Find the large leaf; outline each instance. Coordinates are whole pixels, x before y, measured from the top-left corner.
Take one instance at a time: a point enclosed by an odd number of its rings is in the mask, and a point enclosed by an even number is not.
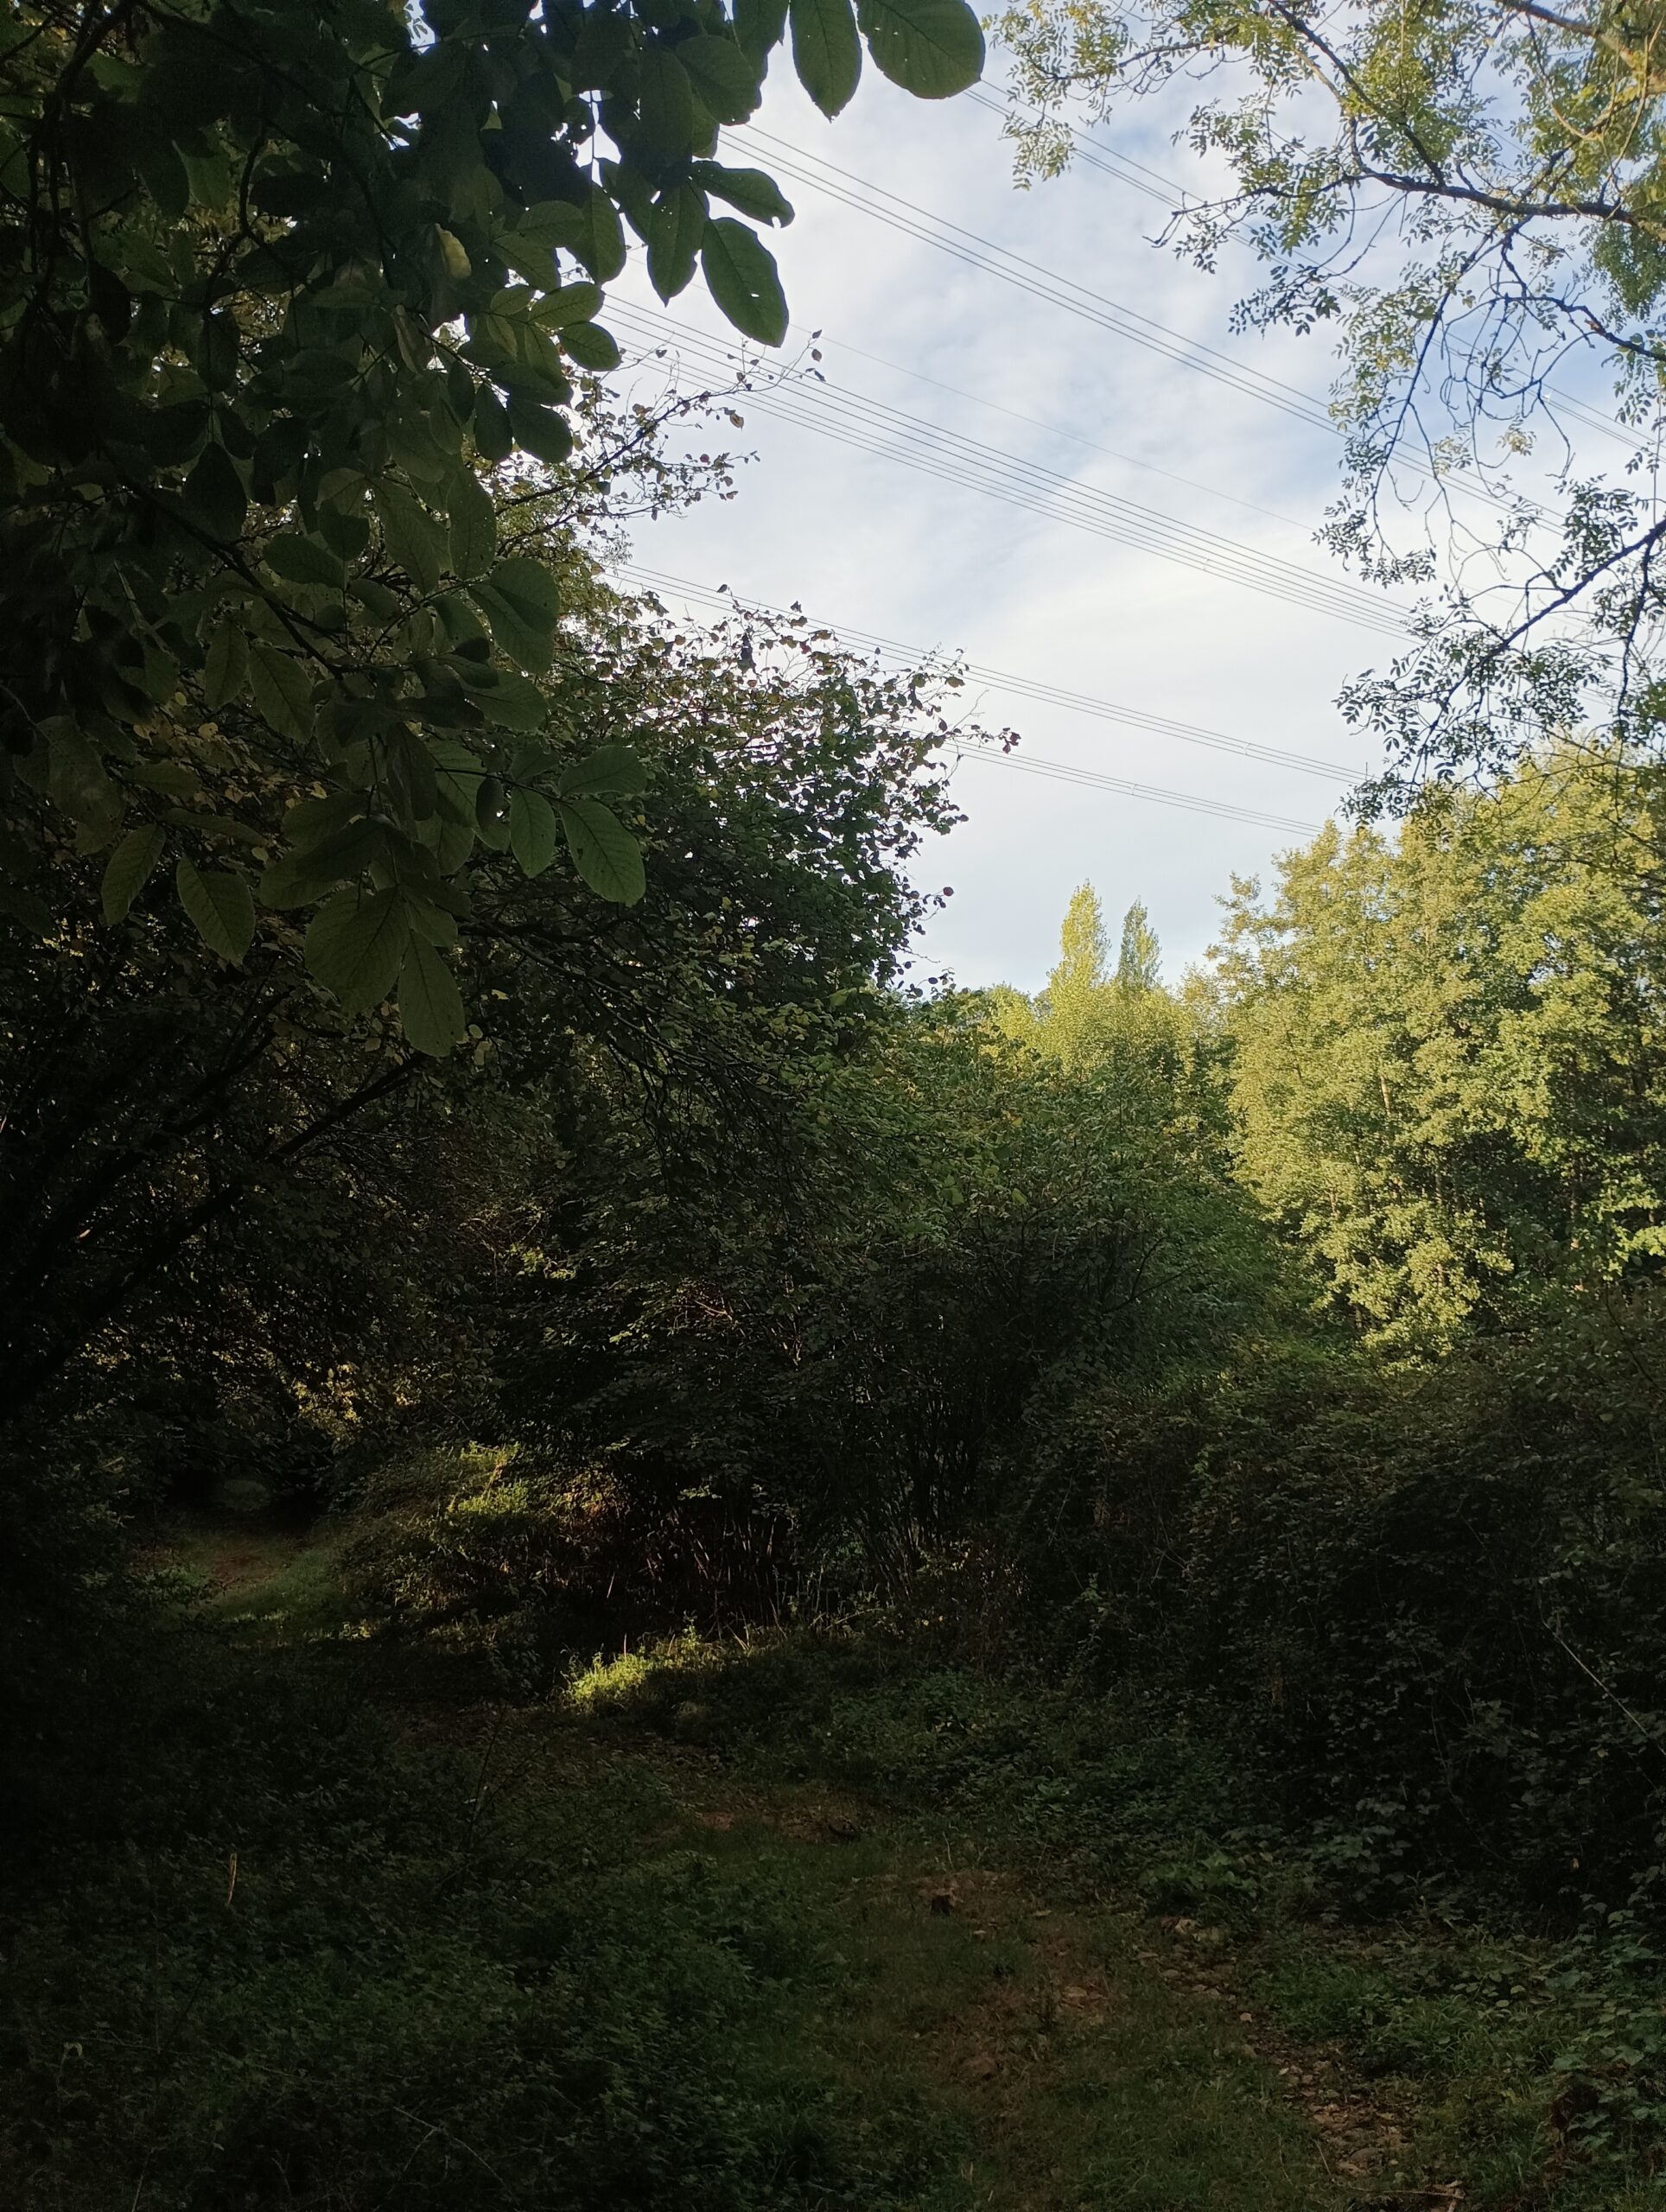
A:
[[[460,989],[444,956],[419,933],[410,937],[399,975],[397,1007],[405,1039],[416,1050],[433,1057],[444,1057],[466,1033],[467,1022]]]
[[[154,870],[164,848],[164,833],[160,825],[151,824],[130,828],[116,845],[105,868],[100,889],[105,921],[114,925],[124,918]]]
[[[181,858],[176,870],[175,883],[183,908],[206,944],[233,963],[241,963],[252,939],[256,919],[252,896],[246,879],[229,871],[199,871],[190,861]]]
[[[489,493],[472,471],[458,476],[446,501],[450,524],[449,537],[450,566],[455,575],[465,579],[478,575],[488,569],[496,553],[497,531],[495,505]]]
[[[537,326],[546,330],[560,330],[575,322],[588,322],[601,308],[602,294],[595,283],[579,280],[544,292],[532,312]]]
[[[303,668],[291,655],[264,641],[256,643],[251,650],[249,672],[255,704],[266,721],[279,733],[305,745],[312,737],[315,720],[310,683]]]
[[[210,639],[204,664],[202,682],[205,702],[214,711],[235,699],[243,691],[247,677],[249,658],[248,640],[243,628],[228,615],[219,621]]]
[[[76,724],[64,716],[48,724],[50,797],[77,823],[92,823],[104,820],[118,803],[98,748]]]
[[[385,825],[368,817],[350,821],[312,842],[298,839],[298,849],[268,868],[260,880],[261,903],[277,910],[307,905],[341,883],[351,882],[385,856],[388,841]]]
[[[568,419],[556,409],[541,404],[523,391],[512,392],[506,411],[514,442],[524,450],[550,466],[556,466],[567,459],[572,450],[573,436]]]
[[[429,747],[436,772],[436,792],[438,812],[445,819],[474,830],[476,820],[480,787],[485,772],[480,758],[458,740],[444,738]]]
[[[818,108],[831,118],[850,100],[859,79],[862,62],[861,45],[852,0],[790,0],[789,16],[794,66],[801,83]]]
[[[627,746],[612,745],[601,747],[564,770],[559,780],[559,796],[574,797],[605,793],[633,796],[645,789],[649,772],[639,755]]]
[[[321,908],[308,927],[304,950],[310,973],[350,1012],[368,1011],[387,997],[398,976],[410,934],[410,919],[402,893],[397,887],[371,892],[353,888],[339,893]]]
[[[662,300],[669,302],[691,281],[709,214],[704,194],[687,181],[672,186],[655,204],[650,217],[647,264],[650,281]]]
[[[518,787],[512,792],[509,804],[509,831],[511,849],[525,875],[532,878],[542,873],[553,861],[556,845],[556,823],[554,809],[541,793]]]
[[[766,172],[754,168],[730,169],[715,162],[700,162],[692,166],[693,181],[709,195],[722,200],[756,220],[784,226],[793,219],[794,210],[773,180]]]
[[[289,582],[340,588],[344,577],[341,562],[318,541],[297,532],[285,532],[271,539],[264,548],[263,557],[276,574]]]
[[[437,588],[442,570],[444,552],[438,527],[413,496],[396,485],[383,483],[375,486],[374,497],[382,521],[385,543],[390,559],[404,571],[418,591],[427,594]]]
[[[540,731],[550,719],[550,702],[528,678],[500,669],[490,671],[496,681],[489,685],[471,687],[472,695],[490,722],[522,734]]]
[[[773,257],[752,230],[731,217],[712,219],[707,226],[700,259],[709,290],[718,307],[737,328],[764,345],[779,346],[785,336],[788,324],[787,307]]]
[[[651,45],[642,54],[639,67],[639,112],[641,129],[655,155],[667,161],[688,155],[700,134],[692,85],[679,60],[664,47]]]
[[[184,483],[184,499],[194,518],[215,537],[228,540],[238,537],[247,509],[247,497],[241,477],[221,445],[208,444]]]
[[[523,669],[540,672],[550,666],[558,605],[554,574],[544,565],[521,556],[498,563],[486,577],[471,585],[471,594],[502,650]]]
[[[787,20],[787,0],[734,0],[733,16],[735,35],[744,50],[762,67],[766,66],[768,56],[781,39]]]
[[[563,346],[581,366],[603,373],[618,366],[621,358],[618,344],[606,329],[593,321],[581,321],[564,327],[559,334]]]
[[[641,899],[645,889],[645,874],[639,846],[608,807],[595,798],[580,798],[556,801],[559,820],[577,872],[583,881],[600,896],[619,905],[633,905]]]
[[[761,92],[760,73],[735,41],[728,38],[702,35],[680,43],[676,53],[703,105],[715,120],[729,124],[743,123],[757,108]]]
[[[594,186],[578,213],[579,219],[569,250],[598,283],[607,283],[621,272],[627,255],[618,212],[604,190]]]
[[[982,76],[985,44],[976,13],[963,0],[858,0],[858,19],[876,66],[890,79],[919,98],[944,99],[966,90]]]

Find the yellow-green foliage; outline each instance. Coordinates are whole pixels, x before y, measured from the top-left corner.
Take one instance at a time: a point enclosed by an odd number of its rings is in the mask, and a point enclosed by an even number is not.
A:
[[[1342,1302],[1396,1344],[1443,1340],[1511,1293],[1555,1282],[1587,1287],[1650,1274],[1666,1249],[1666,950],[1656,891],[1656,777],[1632,764],[1569,747],[1526,764],[1491,796],[1445,797],[1408,821],[1398,836],[1332,829],[1284,862],[1271,899],[1241,883],[1230,912],[1224,963],[1245,1171],[1269,1205],[1300,1233]]]

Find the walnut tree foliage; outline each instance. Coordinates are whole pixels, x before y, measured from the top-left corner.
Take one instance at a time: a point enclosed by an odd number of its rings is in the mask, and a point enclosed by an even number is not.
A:
[[[1563,9],[1526,0],[1027,0],[1001,19],[1021,92],[1040,111],[1014,124],[1029,173],[1045,173],[1070,158],[1069,112],[1103,118],[1148,97],[1177,119],[1213,182],[1180,199],[1167,236],[1207,268],[1248,245],[1265,272],[1237,311],[1240,328],[1332,327],[1342,347],[1332,411],[1347,440],[1345,488],[1326,535],[1342,554],[1400,585],[1434,586],[1396,663],[1352,686],[1344,706],[1387,741],[1396,783],[1494,770],[1534,739],[1593,719],[1656,739],[1666,709],[1661,683],[1666,524],[1655,495],[1666,369],[1666,64],[1659,11],[1600,0]]]
[[[0,905],[10,923],[43,933],[54,926],[54,870],[96,857],[105,925],[115,929],[165,874],[204,945],[234,966],[290,914],[303,916],[306,969],[349,1014],[397,997],[406,1038],[423,1052],[447,1052],[466,1023],[452,959],[482,849],[536,875],[563,849],[591,894],[627,906],[644,893],[641,849],[618,809],[643,793],[645,769],[628,737],[598,747],[552,723],[549,677],[563,608],[551,566],[503,532],[502,497],[572,454],[575,382],[612,368],[619,353],[597,315],[635,235],[662,298],[702,276],[722,313],[751,340],[779,344],[787,309],[760,230],[792,213],[766,175],[719,161],[721,130],[754,111],[771,54],[789,35],[799,78],[830,116],[851,97],[865,48],[883,73],[922,97],[951,95],[977,76],[982,39],[963,0],[653,0],[640,7],[448,0],[407,10],[385,0],[24,0],[0,27],[0,555],[8,605],[0,660]]]
[[[107,927],[95,905],[99,854],[51,871],[49,931],[0,932],[0,1424],[44,1402],[89,1410],[156,1395],[219,1427],[219,1393],[315,1392],[345,1357],[392,1374],[397,1319],[467,1273],[467,1253],[506,1186],[597,1177],[623,1205],[626,1145],[692,1160],[684,1179],[713,1179],[703,1145],[738,1128],[775,1130],[792,1093],[857,1043],[928,902],[903,871],[923,842],[957,819],[938,766],[948,697],[925,679],[880,675],[798,620],[759,618],[690,639],[654,606],[611,594],[566,530],[549,527],[534,542],[568,603],[545,687],[553,746],[631,747],[652,774],[652,803],[626,815],[654,889],[632,906],[597,899],[581,879],[551,864],[553,823],[536,848],[513,810],[509,840],[482,842],[449,963],[475,1016],[467,1045],[443,1070],[416,1052],[391,1007],[347,1020],[303,964],[303,930],[277,913],[234,968],[206,943],[164,881],[145,887],[122,928]],[[515,1132],[526,1116],[545,1135],[531,1166]],[[449,1232],[420,1233],[463,1186]]]

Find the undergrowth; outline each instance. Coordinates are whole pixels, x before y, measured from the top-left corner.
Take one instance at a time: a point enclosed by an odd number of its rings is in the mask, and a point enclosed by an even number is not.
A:
[[[688,1637],[574,1670],[567,1694],[596,1724],[646,1725],[717,1751],[749,1771],[821,1776],[979,1829],[1065,1897],[1133,1900],[1183,1959],[1225,1967],[1236,1989],[1278,2038],[1337,2053],[1352,2077],[1414,2120],[1415,2163],[1428,2175],[1460,2176],[1466,2204],[1502,2212],[1607,2212],[1656,2203],[1666,2154],[1666,2018],[1656,1955],[1631,1912],[1592,1910],[1574,1931],[1537,1929],[1477,1895],[1434,1889],[1389,1908],[1334,1825],[1304,1837],[1282,1830],[1250,1770],[1208,1732],[1185,1728],[1150,1703],[1116,1705],[1032,1676],[933,1662],[906,1638],[794,1635],[710,1643]]]
[[[601,1758],[582,1773],[493,1775],[489,1748],[398,1741],[366,1707],[364,1669],[289,1658],[282,1671],[222,1636],[191,1636],[171,1646],[171,1680],[149,1685],[141,1713],[154,1753],[145,1778],[77,1860],[16,1868],[6,1916],[0,2199],[20,2212],[219,2212],[267,2206],[334,2212],[520,2205],[749,2212],[755,2207],[928,2206],[954,2164],[939,2119],[881,2086],[856,2103],[804,2045],[806,2008],[840,1974],[829,1931],[767,1868],[719,1867],[682,1829],[664,1788],[640,1762]]]

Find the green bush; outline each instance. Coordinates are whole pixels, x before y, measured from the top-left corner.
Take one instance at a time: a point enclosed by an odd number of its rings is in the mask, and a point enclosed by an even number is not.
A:
[[[558,2203],[579,2212],[785,2212],[787,2207],[898,2208],[927,2202],[954,2148],[899,2094],[853,2101],[805,2041],[804,2020],[843,1973],[827,1932],[767,1866],[725,1864],[685,1840],[665,1790],[633,1765],[549,1773],[518,1751],[514,1791],[495,1795],[491,1749],[401,1747],[366,1712],[357,1639],[271,1667],[218,1633],[188,1631],[154,1642],[128,1720],[145,1729],[148,1758],[111,1814],[122,1840],[76,1849],[14,1897],[7,1916],[0,2088],[0,2197],[20,2212],[129,2212],[137,2191],[152,2212],[342,2212]]]

